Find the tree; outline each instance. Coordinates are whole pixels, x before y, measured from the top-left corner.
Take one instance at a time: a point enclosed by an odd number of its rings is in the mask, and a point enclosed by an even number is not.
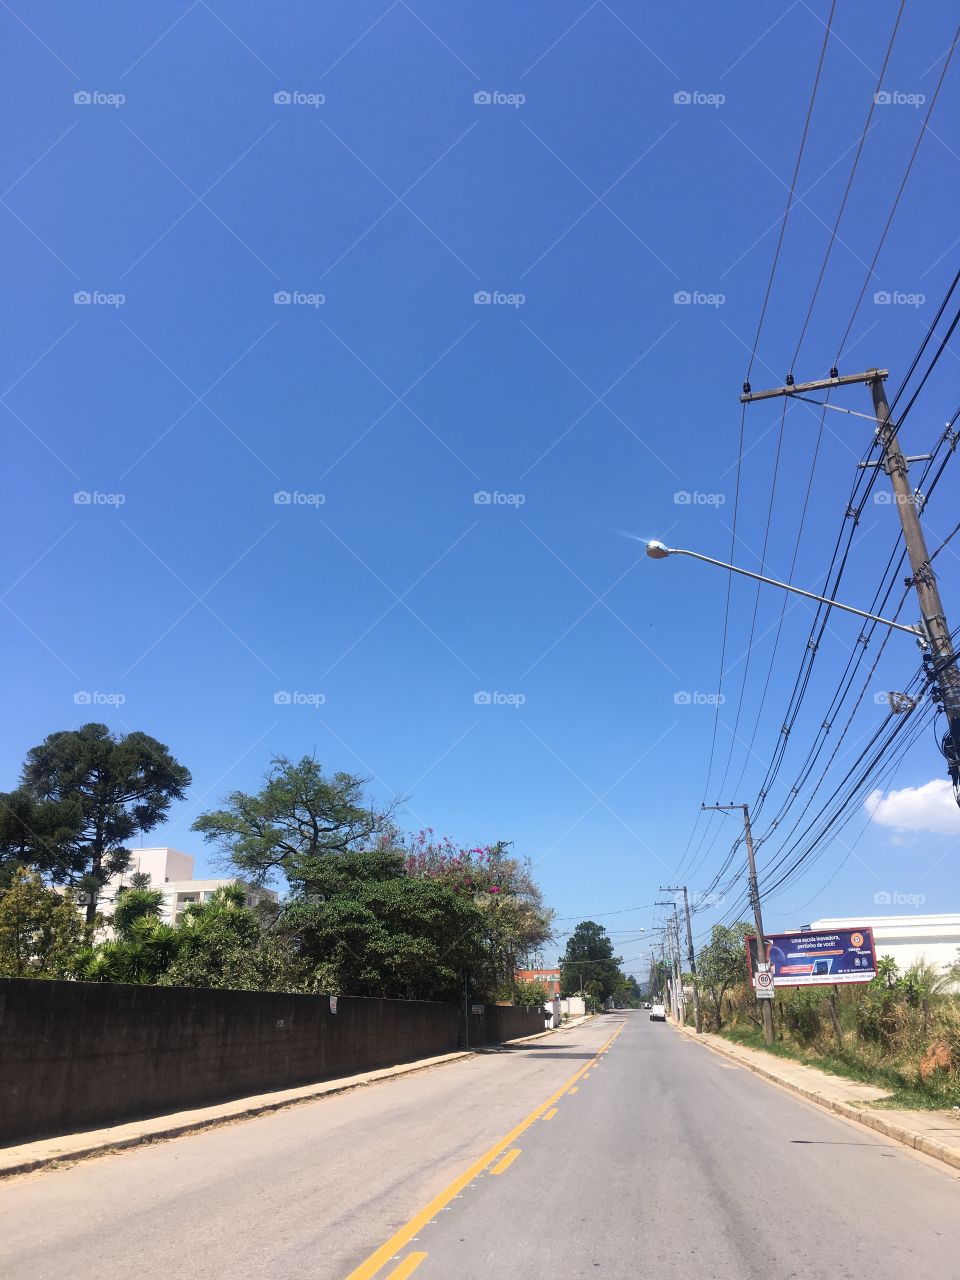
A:
[[[30,866],[58,882],[65,880],[75,862],[75,848],[82,825],[79,804],[74,800],[44,803],[36,801],[24,787],[15,791],[0,794],[0,887],[9,885],[18,867]]]
[[[710,943],[701,950],[697,962],[701,988],[710,1001],[717,1030],[722,1026],[723,1001],[727,992],[738,984],[748,982],[750,977],[747,962],[745,937],[756,931],[749,923],[741,921],[729,927],[719,924],[713,926]]]
[[[37,804],[71,806],[79,824],[57,878],[80,887],[88,895],[87,922],[92,924],[100,892],[111,876],[125,869],[130,859],[124,843],[135,835],[149,831],[165,817],[173,799],[182,799],[192,779],[188,770],[174,759],[166,746],[140,731],[115,738],[104,724],[90,723],[77,730],[55,732],[29,751],[22,773],[22,787]]]
[[[561,990],[563,995],[569,995],[584,991],[602,1001],[615,992],[624,978],[619,968],[620,958],[613,955],[613,947],[605,928],[591,921],[585,921],[578,924],[568,940],[564,956],[561,962]]]
[[[319,858],[312,871],[311,892],[291,900],[276,923],[276,930],[291,940],[317,984],[315,989],[357,995],[460,1000],[464,973],[469,973],[476,989],[488,957],[484,917],[470,896],[459,893],[440,878],[418,878],[407,875],[402,853],[390,848]]]
[[[273,931],[268,913],[245,906],[246,894],[241,886],[229,885],[217,889],[206,902],[191,904],[182,913],[178,926],[178,948],[176,956],[159,981],[166,985],[274,991],[293,991],[309,989],[309,975],[291,940]]]
[[[0,894],[0,976],[21,977],[62,978],[69,974],[74,957],[85,942],[85,931],[75,905],[69,895],[63,896],[45,886],[39,874],[31,869],[20,867],[12,874],[10,886]]]
[[[415,878],[439,880],[461,895],[469,897],[484,917],[488,948],[482,974],[471,974],[478,990],[481,984],[489,995],[495,989],[510,990],[522,958],[539,950],[551,936],[553,913],[544,904],[542,893],[533,876],[529,860],[507,854],[507,842],[472,848],[461,847],[445,836],[436,842],[431,829],[425,829],[407,842],[395,837],[394,843],[404,850],[407,875]]]
[[[341,771],[326,779],[317,760],[307,755],[297,765],[284,757],[274,758],[261,790],[253,795],[237,791],[228,796],[225,809],[205,812],[194,823],[192,829],[202,834],[205,841],[216,844],[233,867],[261,883],[278,870],[295,892],[316,893],[323,860],[332,854],[344,854],[369,848],[390,828],[390,813],[378,811],[364,801],[363,780]]]
[[[159,920],[164,900],[163,891],[146,888],[127,887],[118,891],[112,919],[113,927],[121,938],[128,937],[135,922],[142,919]]]

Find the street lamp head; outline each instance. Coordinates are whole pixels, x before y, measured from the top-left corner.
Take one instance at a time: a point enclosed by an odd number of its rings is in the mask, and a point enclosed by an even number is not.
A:
[[[671,550],[662,541],[656,540],[649,540],[646,545],[646,553],[648,557],[655,559],[660,559],[665,558],[671,554]]]

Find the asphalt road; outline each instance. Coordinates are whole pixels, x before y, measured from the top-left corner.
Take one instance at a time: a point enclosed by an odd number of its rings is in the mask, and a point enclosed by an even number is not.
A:
[[[600,1276],[681,1280],[786,1280],[791,1277],[869,1280],[958,1275],[960,1180],[955,1172],[805,1103],[639,1013],[607,1016],[572,1031],[246,1122],[0,1184],[0,1274],[13,1280],[195,1280],[302,1280],[478,1280],[490,1277],[547,1280]]]

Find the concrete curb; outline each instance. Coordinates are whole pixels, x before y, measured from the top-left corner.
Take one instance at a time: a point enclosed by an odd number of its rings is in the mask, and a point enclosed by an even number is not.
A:
[[[825,1109],[857,1122],[926,1155],[939,1160],[960,1171],[960,1151],[887,1119],[882,1115],[827,1096],[813,1089],[808,1089],[712,1041],[706,1041],[694,1031],[685,1027],[676,1027],[684,1034],[710,1051],[734,1061],[757,1075],[786,1089]]]
[[[103,1128],[79,1134],[68,1134],[0,1149],[0,1180],[121,1150],[171,1139],[226,1125],[382,1082],[418,1073],[479,1056],[485,1051],[483,1046],[330,1081],[257,1095],[153,1118]],[[507,1045],[524,1043],[555,1035],[568,1029],[567,1025],[503,1043]],[[581,1025],[592,1015],[574,1024]]]

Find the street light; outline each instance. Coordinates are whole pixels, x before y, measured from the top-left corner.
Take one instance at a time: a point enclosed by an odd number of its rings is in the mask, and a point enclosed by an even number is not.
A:
[[[921,625],[909,625],[890,620],[772,578],[739,567],[687,549],[671,548],[659,540],[651,540],[646,543],[646,555],[652,559],[660,560],[672,555],[688,556],[720,567],[730,571],[828,605],[834,608],[883,625],[889,628],[910,634],[924,646],[929,642]]]

